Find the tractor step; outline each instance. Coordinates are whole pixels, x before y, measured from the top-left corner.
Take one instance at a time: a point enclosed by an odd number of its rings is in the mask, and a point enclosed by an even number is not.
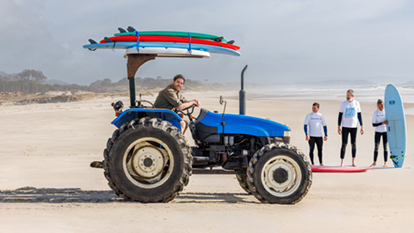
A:
[[[94,161],[90,163],[90,167],[95,168],[103,168],[103,161]]]

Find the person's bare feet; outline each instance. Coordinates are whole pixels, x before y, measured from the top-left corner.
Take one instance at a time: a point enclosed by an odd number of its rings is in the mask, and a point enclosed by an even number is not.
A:
[[[388,167],[387,163],[385,162],[383,167]]]
[[[355,158],[353,158],[352,161],[352,165],[353,167],[357,167],[357,165],[355,163]]]
[[[320,165],[320,166],[324,166],[321,162]]]
[[[374,163],[370,166],[372,167],[375,167],[376,166],[376,162],[372,162]]]

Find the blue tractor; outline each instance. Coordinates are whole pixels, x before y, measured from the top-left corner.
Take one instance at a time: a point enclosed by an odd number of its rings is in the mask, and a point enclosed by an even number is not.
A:
[[[220,96],[220,103],[225,105],[223,113],[212,112],[202,108],[197,118],[192,116],[194,106],[179,113],[164,109],[157,109],[148,101],[136,100],[135,91],[135,74],[138,68],[147,61],[155,59],[157,55],[127,53],[127,63],[130,92],[130,108],[123,111],[123,103],[119,101],[113,105],[117,117],[112,123],[117,127],[112,136],[108,139],[103,162],[92,162],[91,167],[104,167],[104,173],[109,185],[117,195],[129,201],[150,202],[168,202],[174,199],[189,182],[190,175],[199,173],[210,174],[235,174],[240,185],[246,192],[255,196],[259,201],[267,203],[292,204],[299,202],[309,191],[312,181],[312,174],[310,164],[302,152],[290,144],[290,127],[270,120],[245,115],[245,94],[243,88],[243,76],[247,66],[242,70],[242,89],[240,93],[240,114],[229,114],[225,113],[226,102]],[[181,133],[180,124],[181,118],[178,114],[187,116],[190,120],[189,127],[196,146],[190,147],[188,141]]]

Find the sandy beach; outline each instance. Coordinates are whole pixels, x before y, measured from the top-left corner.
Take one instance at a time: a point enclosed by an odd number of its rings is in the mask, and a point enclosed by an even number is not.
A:
[[[85,100],[76,102],[16,105],[4,103],[0,106],[0,120],[2,124],[0,136],[0,232],[218,232],[412,232],[412,221],[414,213],[414,146],[410,144],[414,129],[414,115],[407,115],[408,152],[403,168],[395,169],[390,159],[387,168],[383,167],[382,147],[380,150],[377,167],[362,173],[313,173],[313,183],[307,196],[297,205],[279,205],[263,204],[243,191],[234,175],[192,175],[189,183],[181,194],[169,204],[144,204],[124,201],[116,196],[108,186],[102,170],[88,167],[91,161],[100,160],[108,138],[116,128],[110,123],[115,117],[110,103],[121,99],[127,106],[129,101],[127,96],[109,96],[104,98]],[[312,103],[316,101],[321,104],[320,112],[324,115],[328,125],[328,141],[324,142],[324,165],[340,165],[339,154],[341,139],[337,132],[337,117],[341,99],[299,99],[295,100],[253,99],[248,96],[247,115],[270,119],[291,126],[291,143],[308,155],[308,147],[303,130],[304,117],[311,112]],[[376,108],[375,102],[361,102],[365,133],[357,136],[357,155],[356,162],[358,166],[368,166],[373,162],[374,130],[371,124],[372,114]],[[228,101],[226,113],[238,113],[238,92],[205,92],[201,93],[184,93],[187,99],[199,98],[204,109],[221,112],[224,108],[219,103],[220,94]],[[351,165],[351,149],[349,143],[344,165]],[[143,96],[153,102],[156,96]],[[404,108],[414,108],[414,104],[406,104]],[[185,136],[192,141],[188,131]]]

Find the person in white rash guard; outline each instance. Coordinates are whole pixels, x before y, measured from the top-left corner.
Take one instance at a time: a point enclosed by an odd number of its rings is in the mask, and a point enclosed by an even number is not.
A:
[[[388,121],[386,120],[384,107],[382,99],[378,99],[377,104],[378,109],[373,113],[372,120],[372,124],[374,128],[375,126],[375,134],[374,138],[375,142],[374,153],[374,161],[372,165],[370,166],[376,166],[376,162],[378,157],[378,151],[380,143],[381,138],[382,136],[383,142],[384,163],[384,167],[387,167],[388,153],[387,147],[388,143],[387,136],[387,127]]]
[[[341,167],[343,166],[345,153],[348,140],[348,135],[349,133],[351,138],[352,154],[352,166],[356,166],[355,162],[356,152],[356,140],[358,125],[358,120],[361,127],[361,135],[364,135],[364,130],[360,105],[358,101],[354,100],[354,92],[352,89],[348,89],[346,96],[346,100],[341,103],[338,118],[338,134],[342,136],[342,145],[340,153],[341,163]],[[342,123],[342,128],[340,127]]]
[[[327,139],[327,126],[324,118],[322,114],[318,112],[320,107],[319,103],[314,102],[312,106],[312,112],[305,117],[304,128],[305,133],[306,137],[306,141],[308,141],[309,145],[309,156],[311,160],[312,165],[314,165],[314,156],[313,152],[316,144],[318,151],[318,156],[320,165],[323,166],[322,156],[322,152],[323,140],[326,141]],[[321,131],[323,125],[324,135],[325,135],[322,139],[322,133]],[[308,125],[309,127],[309,135],[308,132]]]

